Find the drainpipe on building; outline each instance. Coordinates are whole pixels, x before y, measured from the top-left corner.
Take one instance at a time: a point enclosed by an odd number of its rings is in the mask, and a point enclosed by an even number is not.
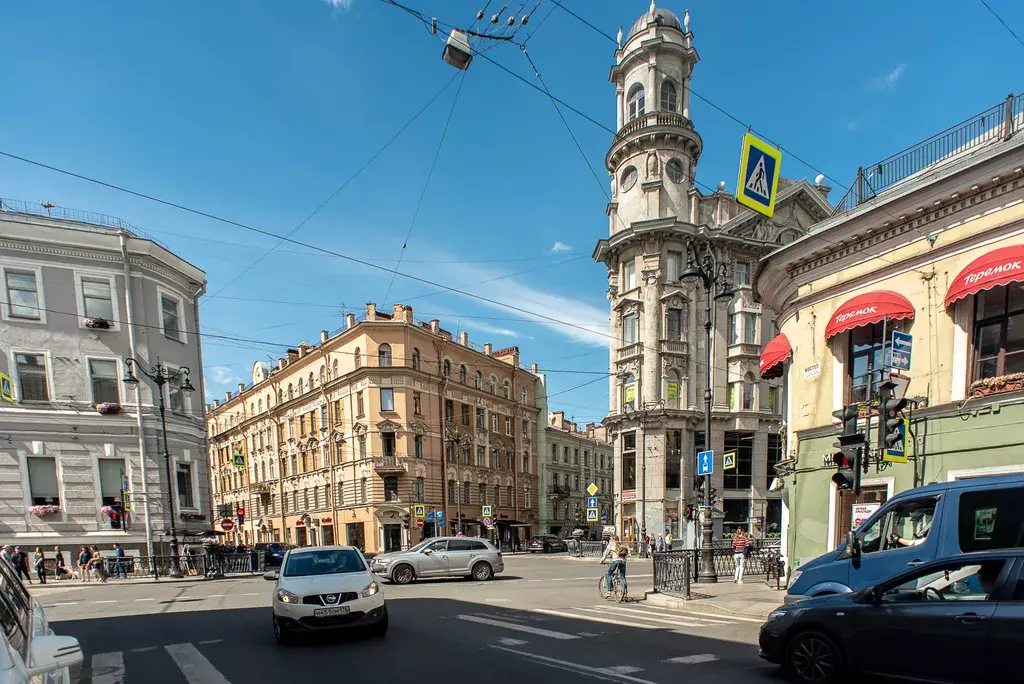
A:
[[[448,491],[447,486],[447,469],[445,432],[444,397],[446,379],[442,372],[443,356],[443,346],[434,342],[435,355],[437,355],[438,383],[438,401],[439,413],[438,417],[441,471],[441,507],[444,512],[445,525],[446,529],[450,524]],[[435,536],[441,536],[435,514],[434,528]],[[457,500],[461,501],[461,492],[456,492]]]
[[[146,448],[141,396],[141,383],[137,383],[134,390],[136,407],[136,420],[138,432],[140,461],[141,489],[147,554],[155,569],[153,539],[148,491],[146,456]],[[126,324],[128,329],[130,352],[131,358],[138,358],[134,326],[135,326],[130,265],[127,247],[127,233],[121,230],[119,237],[125,282],[126,304]]]

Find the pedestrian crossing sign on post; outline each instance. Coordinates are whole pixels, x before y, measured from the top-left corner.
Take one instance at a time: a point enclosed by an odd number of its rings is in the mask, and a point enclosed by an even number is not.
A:
[[[12,404],[15,400],[13,388],[13,383],[11,377],[4,373],[0,373],[0,398]]]
[[[909,421],[906,417],[902,417],[897,427],[900,438],[896,441],[885,448],[883,454],[883,461],[891,463],[900,463],[904,464],[908,462],[907,445],[907,438]]]
[[[723,470],[728,470],[735,469],[736,465],[736,451],[724,453],[723,456]]]
[[[587,508],[587,522],[598,522],[598,508]]]
[[[484,505],[482,508],[482,516],[486,518],[492,518],[492,506],[488,505]]]
[[[245,461],[245,455],[237,452],[232,455],[232,459],[233,465],[237,470],[244,470],[246,466]]]
[[[736,191],[736,198],[739,203],[769,218],[773,216],[778,187],[778,182],[781,166],[781,152],[749,132],[743,138],[739,168],[739,176]]]

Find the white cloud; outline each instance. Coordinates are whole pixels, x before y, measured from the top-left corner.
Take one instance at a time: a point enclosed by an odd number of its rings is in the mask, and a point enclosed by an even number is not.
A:
[[[463,319],[460,322],[461,326],[470,330],[474,330],[489,334],[513,338],[518,338],[531,339],[533,338],[511,329],[497,326],[475,320]]]
[[[227,366],[213,366],[208,369],[209,376],[214,383],[224,385],[229,385],[243,382],[243,379],[233,374],[231,368]]]
[[[895,89],[897,84],[907,67],[906,63],[901,63],[888,73],[888,74],[874,78],[871,83],[873,89],[878,90],[891,90]]]
[[[350,8],[354,0],[323,0],[328,4],[335,8],[348,9]]]
[[[573,248],[572,246],[568,244],[561,241],[556,240],[551,248],[551,252],[556,253],[560,253],[571,252]]]

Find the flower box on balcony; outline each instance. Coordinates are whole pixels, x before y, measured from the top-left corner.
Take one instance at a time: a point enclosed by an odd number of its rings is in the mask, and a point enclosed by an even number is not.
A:
[[[95,408],[98,413],[103,414],[117,414],[121,412],[122,408],[120,404],[112,402],[105,402],[96,405]]]
[[[104,506],[100,508],[100,512],[109,517],[113,517],[117,512],[112,506]]]
[[[101,317],[92,317],[90,318],[85,318],[84,323],[85,327],[93,329],[111,329],[111,322]]]
[[[1014,373],[1005,375],[981,379],[970,384],[970,396],[987,396],[993,394],[1024,390],[1024,373]]]
[[[61,509],[58,505],[34,505],[27,508],[28,512],[33,515],[41,517],[59,514]]]

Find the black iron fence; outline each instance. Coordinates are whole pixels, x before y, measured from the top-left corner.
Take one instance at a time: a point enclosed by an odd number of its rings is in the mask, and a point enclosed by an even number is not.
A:
[[[779,540],[755,540],[744,555],[743,564],[743,577],[764,578],[767,583],[773,583],[780,589],[785,575],[785,570],[781,555]],[[686,568],[693,582],[697,582],[700,574],[701,553],[699,549],[682,549],[663,552],[655,552],[654,556],[655,590],[662,591],[657,583],[659,575],[659,562],[664,570],[663,577],[672,578],[683,562],[682,558],[686,558]],[[720,540],[715,542],[712,557],[716,577],[731,577],[735,575],[737,560],[729,540]],[[673,591],[671,583],[665,590],[667,594]]]
[[[690,599],[691,593],[691,585],[693,578],[693,564],[695,557],[690,550],[682,551],[656,552],[653,555],[653,584],[655,591]]]
[[[173,556],[142,556],[104,557],[98,568],[106,580],[149,578],[163,578],[172,576],[172,570],[176,567],[179,575],[185,577],[197,576],[201,577],[210,574],[251,574],[262,572],[264,568],[263,554],[255,552],[213,555],[202,553],[189,553],[179,555],[176,565]],[[65,579],[84,579],[84,575],[89,575],[89,579],[97,579],[96,570],[92,568],[83,568],[77,564],[64,566],[59,572],[55,559],[46,559],[44,568],[48,578]]]

